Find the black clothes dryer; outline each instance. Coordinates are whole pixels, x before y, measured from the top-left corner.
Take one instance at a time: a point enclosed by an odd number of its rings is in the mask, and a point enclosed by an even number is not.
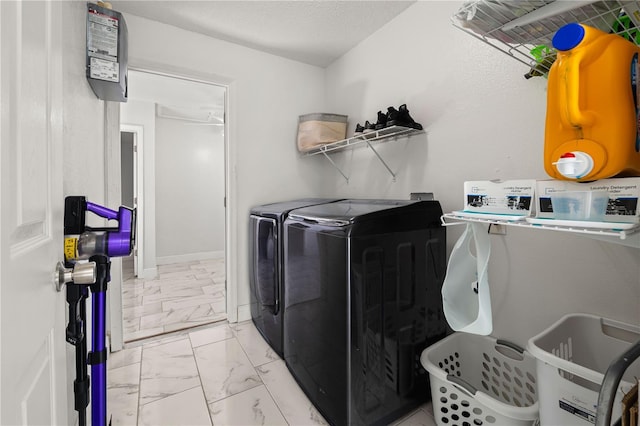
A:
[[[282,299],[283,263],[284,259],[283,246],[283,223],[290,211],[298,208],[336,201],[336,199],[308,198],[257,206],[251,209],[250,214],[249,245],[249,273],[250,295],[250,308],[253,323],[270,346],[279,356],[283,357],[282,330],[282,320],[283,312]]]
[[[428,375],[418,359],[423,349],[446,336],[449,330],[442,309],[441,288],[446,270],[446,232],[440,221],[442,211],[438,201],[344,200],[339,202],[294,210],[285,221],[285,288],[284,353],[286,365],[303,390],[325,418],[333,425],[357,424],[361,425],[388,424],[431,398]]]

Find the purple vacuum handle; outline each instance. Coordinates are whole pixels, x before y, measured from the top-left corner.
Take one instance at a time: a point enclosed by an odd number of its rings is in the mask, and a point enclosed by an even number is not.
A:
[[[117,232],[109,232],[108,239],[108,255],[112,257],[120,257],[127,256],[131,253],[132,247],[132,241],[133,211],[125,207],[120,207],[117,216],[119,224]]]
[[[111,220],[118,219],[118,212],[96,204],[90,202],[86,202],[86,209],[96,214],[101,217]]]

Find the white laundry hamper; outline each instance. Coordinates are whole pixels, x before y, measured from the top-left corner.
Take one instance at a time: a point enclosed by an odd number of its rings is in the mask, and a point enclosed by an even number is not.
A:
[[[465,333],[454,333],[424,350],[421,356],[421,364],[429,372],[434,416],[438,426],[449,425],[471,426],[492,425],[524,426],[538,424],[538,408],[535,369],[536,359],[526,351],[514,344],[491,337]]]
[[[541,333],[529,340],[527,348],[537,359],[537,375],[540,398],[540,417],[541,425],[586,426],[594,424],[596,415],[598,398],[604,375],[612,361],[622,354],[634,343],[640,339],[640,326],[628,324],[588,314],[570,314],[563,317]],[[633,385],[640,374],[640,359],[630,365],[627,369],[618,388],[613,406],[613,420],[620,418],[622,397]]]

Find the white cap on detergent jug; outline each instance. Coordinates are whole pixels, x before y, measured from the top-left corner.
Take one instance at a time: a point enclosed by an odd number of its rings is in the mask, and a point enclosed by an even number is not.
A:
[[[562,154],[557,162],[551,163],[556,166],[559,173],[567,178],[574,179],[578,179],[583,177],[592,171],[594,163],[591,156],[581,151],[573,151]]]

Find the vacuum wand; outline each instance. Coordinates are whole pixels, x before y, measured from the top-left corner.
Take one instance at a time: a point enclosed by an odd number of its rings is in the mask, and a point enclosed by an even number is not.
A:
[[[96,263],[96,283],[90,286],[92,297],[92,314],[93,318],[92,327],[92,340],[91,351],[88,355],[88,362],[91,366],[91,378],[93,383],[91,387],[92,413],[92,425],[107,425],[107,396],[106,363],[107,359],[106,338],[106,294],[110,273],[110,261],[108,257],[104,255],[94,255],[89,260]]]

